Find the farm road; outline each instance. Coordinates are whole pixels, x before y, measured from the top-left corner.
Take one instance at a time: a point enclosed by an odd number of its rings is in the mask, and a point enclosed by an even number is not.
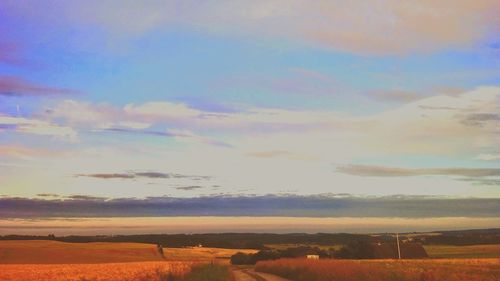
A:
[[[235,270],[234,273],[236,280],[237,281],[291,281],[271,274],[256,272],[252,269],[247,269],[243,270]]]

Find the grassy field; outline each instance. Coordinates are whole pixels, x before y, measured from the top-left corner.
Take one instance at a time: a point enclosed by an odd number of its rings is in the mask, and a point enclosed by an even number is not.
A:
[[[423,245],[430,258],[500,258],[500,244],[496,244],[494,245],[483,245],[461,246],[439,245]]]
[[[239,250],[212,248],[164,248],[164,258],[157,252],[156,245],[137,243],[68,243],[53,241],[47,241],[39,240],[37,241],[0,241],[0,264],[63,264],[86,263],[115,263],[126,262],[159,261],[165,260],[176,261],[207,261],[215,259],[220,260],[227,260],[230,256],[239,251],[250,253],[256,252],[253,250]]]
[[[265,272],[274,274],[297,281],[330,281],[334,280],[339,281],[436,281],[440,280],[455,281],[496,281],[500,280],[500,259],[456,259],[396,260],[318,260],[316,261],[304,259],[285,259],[281,260],[259,262],[256,267],[257,271]]]

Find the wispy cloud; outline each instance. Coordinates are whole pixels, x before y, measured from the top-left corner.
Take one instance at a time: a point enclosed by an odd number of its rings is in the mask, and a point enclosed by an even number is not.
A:
[[[175,189],[188,191],[200,189],[204,188],[201,186],[179,186],[181,187],[175,187],[177,188]]]
[[[106,128],[102,130],[104,131],[121,133],[138,134],[157,136],[170,137],[175,137],[175,135],[166,131],[152,130],[146,130],[131,128],[120,128],[115,127],[111,128]]]
[[[409,168],[391,167],[381,166],[359,165],[352,165],[337,167],[338,172],[359,176],[378,177],[397,177],[418,176],[435,175],[452,176],[475,177],[481,177],[500,176],[500,168]]]
[[[107,173],[85,174],[78,174],[74,176],[81,177],[88,177],[102,179],[130,179],[141,178],[160,179],[183,178],[197,180],[208,180],[212,177],[208,176],[196,175],[187,175],[174,173],[170,173],[156,172],[147,171],[145,172],[137,172],[115,173]]]
[[[476,159],[486,161],[495,161],[500,160],[500,153],[484,153],[477,156]]]
[[[471,182],[477,185],[492,186],[496,186],[500,187],[500,178],[464,178],[459,180],[470,182]]]
[[[43,149],[39,148],[32,148],[20,145],[0,145],[0,157],[4,156],[13,157],[25,158],[38,157],[43,157],[52,156],[60,154],[60,151]]]
[[[465,118],[461,121],[465,124],[469,126],[482,126],[486,123],[490,122],[494,122],[496,124],[500,123],[500,113],[472,113],[474,114],[469,114],[465,116]],[[500,111],[500,107],[499,106],[498,111]]]
[[[40,193],[36,195],[39,197],[50,197],[55,198],[60,197],[60,195],[51,193]]]
[[[294,153],[290,151],[282,150],[271,150],[269,151],[260,151],[249,153],[246,155],[253,157],[261,158],[265,159],[276,158],[284,158],[294,160],[312,160],[315,158],[314,157],[302,154]]]
[[[387,102],[399,102],[401,103],[414,101],[425,97],[414,92],[401,90],[377,90],[375,91],[371,91],[367,93],[369,97],[374,99],[378,101]]]
[[[69,89],[52,87],[41,85],[35,83],[29,82],[21,78],[10,76],[0,76],[0,96],[41,96],[60,95],[75,94],[79,92],[74,90]]]
[[[2,133],[2,129],[19,133],[56,137],[57,138],[71,141],[75,141],[77,137],[77,133],[72,127],[63,126],[53,123],[42,120],[18,117],[6,116],[0,115],[0,133]]]

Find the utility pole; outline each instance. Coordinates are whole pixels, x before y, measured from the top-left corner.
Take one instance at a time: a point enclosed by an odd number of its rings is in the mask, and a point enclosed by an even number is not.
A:
[[[397,242],[398,258],[399,259],[401,259],[400,245],[399,240],[399,235],[400,234],[396,233]]]

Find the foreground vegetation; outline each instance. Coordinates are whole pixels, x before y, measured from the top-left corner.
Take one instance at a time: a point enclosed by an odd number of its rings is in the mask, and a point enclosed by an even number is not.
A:
[[[496,281],[500,280],[500,259],[467,259],[449,260],[445,259],[435,260],[365,260],[361,261],[347,260],[319,260],[295,259],[282,259],[280,260],[259,262],[256,266],[256,271],[264,272],[273,274],[296,281],[413,281],[439,281],[443,280],[452,281]]]
[[[184,276],[178,277],[174,277],[170,279],[164,281],[232,281],[233,277],[230,269],[228,265],[208,264],[203,265],[199,265],[194,267],[191,272]]]
[[[138,262],[136,263],[118,263],[96,264],[83,264],[35,265],[0,265],[0,280],[5,281],[232,281],[232,274],[229,266],[216,264],[199,264],[187,262]]]
[[[134,262],[130,263],[115,263],[93,264],[47,264],[43,265],[37,264],[0,265],[0,280],[5,281],[105,281],[169,281],[173,278],[181,278],[187,276],[195,264],[191,262]]]

